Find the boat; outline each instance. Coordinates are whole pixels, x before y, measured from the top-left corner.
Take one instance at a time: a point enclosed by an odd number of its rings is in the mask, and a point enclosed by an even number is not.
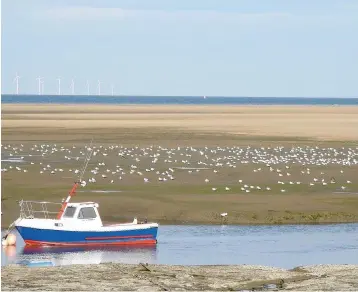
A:
[[[99,206],[96,202],[89,202],[71,203],[70,200],[80,185],[85,186],[85,182],[80,177],[79,181],[75,182],[66,200],[61,203],[42,202],[21,200],[19,203],[20,209],[20,216],[12,225],[13,229],[15,227],[27,246],[63,246],[67,247],[76,246],[102,246],[125,245],[155,245],[157,241],[158,223],[138,222],[137,218],[134,218],[133,222],[114,224],[103,224],[98,210]],[[81,175],[82,176],[88,164],[89,157],[86,157],[87,160]],[[55,206],[58,211],[51,211]]]
[[[37,246],[92,246],[115,245],[144,245],[157,243],[157,239],[158,223],[139,222],[135,217],[134,222],[108,225],[103,225],[98,209],[98,204],[93,202],[68,203],[63,212],[60,211],[58,217],[54,219],[48,217],[53,212],[47,211],[50,204],[55,204],[48,202],[20,201],[19,203],[21,208],[20,217],[15,221],[14,225],[26,245]],[[48,218],[37,218],[34,216],[36,212],[42,212]],[[44,211],[34,211],[34,205],[39,204]]]

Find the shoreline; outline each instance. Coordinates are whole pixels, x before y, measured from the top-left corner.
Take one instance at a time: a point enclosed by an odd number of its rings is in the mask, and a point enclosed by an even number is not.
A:
[[[179,289],[183,291],[194,290],[203,291],[275,290],[298,290],[302,291],[323,290],[356,290],[358,286],[358,278],[354,275],[358,274],[358,265],[317,265],[301,266],[291,269],[285,269],[273,267],[256,265],[210,265],[204,266],[198,265],[194,266],[137,264],[101,263],[103,264],[44,267],[30,267],[15,265],[2,267],[1,279],[2,285],[2,291],[30,291],[35,290],[58,291],[58,280],[61,282],[61,290],[91,291],[116,290],[135,290],[166,291]],[[70,281],[61,281],[63,279],[73,279]]]

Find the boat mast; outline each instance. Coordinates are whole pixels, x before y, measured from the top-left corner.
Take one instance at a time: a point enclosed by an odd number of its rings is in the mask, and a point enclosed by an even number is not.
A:
[[[59,212],[57,215],[57,219],[59,220],[61,218],[64,211],[66,207],[72,196],[74,196],[75,193],[78,186],[82,183],[82,179],[87,167],[90,160],[91,156],[93,152],[93,148],[91,147],[90,147],[86,149],[90,151],[86,154],[86,155],[83,167],[78,181],[75,181],[73,186],[69,193],[68,197],[66,199],[63,203]],[[90,145],[91,146],[92,146],[93,140],[93,138]]]

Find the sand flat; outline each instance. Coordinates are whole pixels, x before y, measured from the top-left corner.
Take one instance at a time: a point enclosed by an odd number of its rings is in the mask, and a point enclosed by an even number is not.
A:
[[[344,140],[349,141],[358,140],[358,107],[352,106],[251,106],[193,105],[70,105],[4,104],[2,108],[2,129],[42,128],[87,129],[144,128],[161,128],[200,132],[212,132],[242,135],[265,136],[298,137],[319,140]]]

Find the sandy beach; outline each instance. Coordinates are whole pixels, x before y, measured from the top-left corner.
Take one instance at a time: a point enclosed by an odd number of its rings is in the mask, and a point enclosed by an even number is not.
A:
[[[89,184],[75,197],[75,201],[94,200],[100,204],[103,220],[108,222],[132,220],[134,216],[146,217],[162,224],[221,224],[220,212],[228,212],[227,224],[249,224],[338,223],[358,221],[358,197],[357,166],[354,162],[354,153],[358,139],[358,107],[332,106],[174,106],[98,105],[44,105],[2,104],[2,159],[24,155],[26,172],[16,170],[14,164],[3,162],[2,167],[8,170],[2,173],[2,227],[6,226],[16,219],[18,212],[16,200],[23,199],[58,201],[65,197],[75,178],[72,170],[81,167],[82,161],[64,157],[72,150],[71,156],[81,156],[85,146],[93,139],[96,147],[103,150],[90,163],[91,170],[96,166],[109,178],[97,177],[96,184]],[[180,170],[184,166],[204,167],[203,162],[209,166],[209,170]],[[329,156],[340,158],[337,163],[321,164],[319,157],[329,162]],[[158,182],[158,178],[171,172],[175,178]],[[318,165],[305,165],[304,160],[308,157]],[[116,195],[104,192],[98,195],[97,190],[119,191]],[[125,157],[119,157],[116,147],[120,147]],[[274,169],[269,169],[266,159],[270,159]],[[154,166],[153,154],[159,159]],[[149,183],[143,183],[143,177],[148,177]],[[277,157],[283,161],[275,166]],[[329,183],[333,176],[336,184]],[[60,147],[65,147],[65,152],[59,151]],[[93,175],[88,171],[87,180]],[[254,162],[242,164],[248,159]],[[139,167],[133,172],[132,165]]]
[[[226,106],[214,105],[207,106],[159,105],[140,106],[134,105],[40,105],[4,104],[2,108],[2,117],[3,139],[8,140],[7,131],[15,132],[26,128],[26,130],[43,128],[68,129],[100,129],[135,128],[173,130],[209,133],[232,134],[240,136],[285,137],[321,140],[349,141],[358,140],[358,107],[346,106]]]
[[[149,265],[144,264],[137,265],[115,264],[85,265],[76,265],[60,267],[52,267],[32,268],[17,266],[9,266],[2,268],[1,280],[2,284],[2,291],[37,291],[41,290],[50,291],[107,291],[112,290],[133,291],[235,291],[248,290],[252,291],[256,290],[263,291],[271,290],[290,291],[356,291],[358,287],[358,281],[356,276],[358,272],[358,265],[325,265],[298,267],[291,270],[262,266],[239,265],[235,266],[183,266]]]

